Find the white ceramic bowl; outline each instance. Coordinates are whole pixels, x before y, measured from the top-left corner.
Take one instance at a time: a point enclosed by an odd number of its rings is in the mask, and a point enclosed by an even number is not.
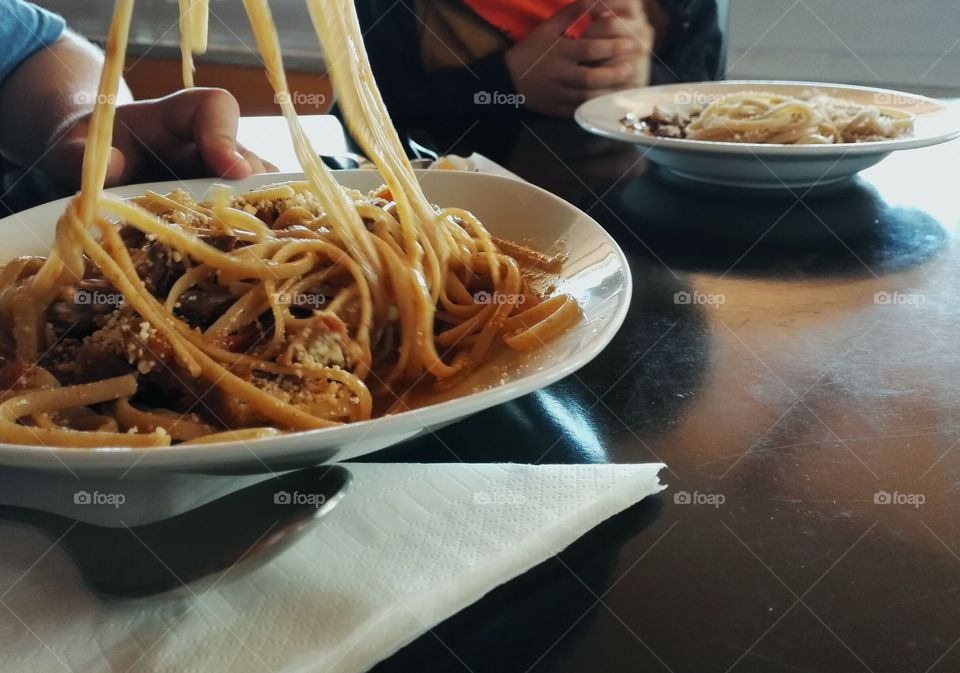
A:
[[[808,82],[754,81],[745,80],[678,84],[641,88],[609,94],[586,102],[576,112],[576,119],[583,128],[598,135],[642,146],[647,158],[673,173],[692,180],[716,185],[766,189],[792,189],[813,187],[847,179],[880,161],[894,151],[925,147],[945,142],[960,135],[960,108],[917,95],[877,88]],[[917,115],[914,134],[908,138],[851,144],[819,145],[790,145],[722,142],[654,137],[622,126],[621,120],[629,111],[645,117],[658,105],[673,107],[695,104],[705,105],[720,96],[745,91],[766,91],[795,96],[811,89],[859,103],[905,110]]]
[[[455,171],[425,171],[419,173],[426,196],[437,205],[453,205],[473,211],[495,235],[526,242],[545,251],[557,251],[556,242],[561,240],[569,254],[557,284],[558,290],[575,296],[586,315],[582,323],[537,353],[523,357],[502,382],[474,393],[478,381],[486,382],[481,371],[449,399],[418,410],[338,427],[252,441],[149,449],[63,449],[0,444],[0,466],[79,474],[107,478],[153,472],[259,473],[353,457],[379,450],[542,388],[576,371],[596,356],[611,340],[625,318],[631,295],[631,279],[627,261],[615,241],[593,219],[565,201],[527,182],[499,176]],[[39,206],[0,221],[0,262],[22,254],[47,254],[52,241],[56,221],[64,208],[64,200]],[[201,198],[214,183],[207,179],[125,187],[111,191],[124,197],[142,194],[147,187],[163,192],[179,186]],[[344,171],[337,174],[343,185],[363,190],[375,188],[382,182],[374,171]],[[233,184],[238,191],[282,180],[303,179],[298,173],[255,177]],[[505,352],[495,364],[517,363],[519,356]]]

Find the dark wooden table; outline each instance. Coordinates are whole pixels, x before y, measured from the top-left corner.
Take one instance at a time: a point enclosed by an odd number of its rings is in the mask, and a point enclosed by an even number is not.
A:
[[[636,289],[628,320],[609,348],[579,373],[533,395],[474,416],[430,437],[370,456],[375,461],[667,462],[662,478],[671,488],[601,525],[554,559],[496,590],[378,666],[377,673],[430,673],[787,672],[951,673],[960,669],[960,330],[958,227],[960,220],[959,143],[895,155],[843,188],[760,195],[694,188],[660,174],[632,147],[591,137],[569,122],[529,121],[513,125],[483,122],[451,134],[459,142],[435,144],[440,151],[480,152],[584,209],[612,233],[630,259]],[[19,190],[35,200],[39,197],[25,180]]]
[[[510,132],[498,124],[473,126],[453,150],[481,152],[587,211],[614,235],[630,259],[636,289],[628,319],[613,343],[591,365],[556,385],[447,428],[437,435],[375,455],[376,461],[666,462],[669,490],[610,520],[564,552],[433,630],[375,669],[379,673],[432,671],[597,673],[619,671],[722,672],[951,672],[960,670],[960,308],[958,144],[895,155],[842,189],[762,196],[698,189],[670,180],[648,164],[637,149],[588,136],[569,123],[529,122]]]

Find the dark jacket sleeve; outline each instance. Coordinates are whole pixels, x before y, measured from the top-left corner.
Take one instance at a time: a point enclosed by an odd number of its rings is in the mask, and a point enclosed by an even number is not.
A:
[[[515,91],[502,51],[461,67],[426,70],[422,64],[418,21],[410,1],[357,0],[357,9],[365,44],[377,83],[392,118],[399,127],[429,119],[456,117],[473,119],[517,114],[512,106],[487,103],[493,94],[512,95]]]
[[[661,6],[669,13],[670,21],[664,48],[654,59],[651,69],[651,85],[703,81],[720,79],[724,76],[727,27],[719,25],[718,1],[723,2],[728,0],[660,0]]]

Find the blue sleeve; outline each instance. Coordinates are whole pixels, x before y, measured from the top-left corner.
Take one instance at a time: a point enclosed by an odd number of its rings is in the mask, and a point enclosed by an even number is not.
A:
[[[65,22],[61,17],[22,0],[0,0],[0,84],[4,81],[19,64],[38,51],[57,41],[65,29]]]

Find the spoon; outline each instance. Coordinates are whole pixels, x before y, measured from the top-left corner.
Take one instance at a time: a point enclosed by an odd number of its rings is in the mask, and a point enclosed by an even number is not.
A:
[[[58,538],[72,558],[90,588],[101,595],[120,597],[141,597],[179,589],[196,591],[187,585],[202,579],[210,584],[229,573],[243,574],[235,569],[240,564],[246,573],[275,557],[305,534],[311,524],[328,513],[342,498],[352,476],[345,468],[335,465],[324,465],[278,475],[231,493],[186,512],[161,521],[130,527],[105,527],[82,522],[63,516],[22,507],[0,506],[0,517],[33,525]]]

